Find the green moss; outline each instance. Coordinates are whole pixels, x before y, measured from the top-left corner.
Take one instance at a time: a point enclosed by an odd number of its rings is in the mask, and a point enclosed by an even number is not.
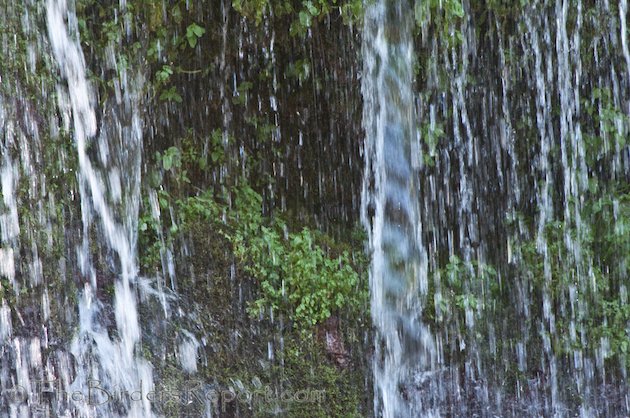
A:
[[[364,388],[366,376],[369,372],[360,341],[367,325],[366,310],[358,314],[360,318],[345,319],[340,335],[352,349],[348,352],[350,367],[340,368],[328,355],[321,339],[308,326],[309,334],[296,327],[280,327],[275,323],[250,316],[243,307],[249,302],[253,302],[261,294],[260,281],[245,264],[246,260],[238,257],[230,237],[240,226],[229,221],[225,224],[221,222],[222,203],[208,196],[202,195],[174,204],[182,220],[177,236],[186,236],[194,252],[187,274],[179,274],[177,286],[181,302],[195,321],[190,323],[179,323],[205,340],[202,350],[200,368],[196,378],[210,385],[219,392],[232,390],[239,393],[239,399],[216,408],[224,408],[239,416],[265,417],[281,411],[283,416],[293,417],[312,416],[365,416],[370,400]],[[161,387],[179,388],[189,378],[180,368],[175,354],[177,347],[171,336],[178,332],[174,330],[165,333],[166,340],[158,343],[165,347],[166,360],[163,364],[156,358],[156,381]],[[320,240],[320,250],[335,254],[346,246],[327,237]],[[162,407],[163,412],[174,416],[183,412],[182,406],[171,403]],[[259,219],[259,209],[248,218],[240,215],[239,222],[250,227],[257,225],[251,218]],[[344,318],[350,317],[351,311],[345,306],[337,312]],[[274,358],[268,359],[268,343],[272,343]],[[252,399],[241,395],[245,392],[256,394]],[[159,348],[150,346],[149,353],[159,352]],[[250,230],[253,235],[263,230],[255,227]],[[288,317],[290,313],[276,313]]]
[[[317,21],[336,11],[344,18],[344,22],[349,23],[358,23],[362,17],[363,13],[363,2],[360,0],[344,0],[340,1],[332,0],[304,0],[300,2],[285,0],[233,0],[232,3],[234,9],[244,16],[252,19],[258,24],[262,23],[263,18],[272,15],[281,18],[287,17],[291,20],[290,29],[291,35],[295,35],[304,36],[307,30],[313,26]]]

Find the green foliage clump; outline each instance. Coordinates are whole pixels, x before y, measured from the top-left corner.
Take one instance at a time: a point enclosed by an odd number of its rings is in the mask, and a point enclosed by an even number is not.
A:
[[[442,123],[433,123],[426,121],[421,124],[420,131],[423,141],[427,148],[427,151],[422,153],[423,163],[432,168],[435,164],[435,158],[437,154],[437,146],[439,142],[445,135]]]
[[[431,0],[427,1],[419,1],[415,2],[414,14],[417,27],[424,31],[430,26],[434,31],[440,35],[440,38],[447,41],[449,45],[455,45],[462,42],[463,36],[460,30],[456,28],[458,23],[464,18],[465,14],[464,8],[460,0]]]
[[[263,216],[263,198],[242,178],[233,186],[202,190],[193,186],[200,174],[224,164],[225,155],[220,132],[216,131],[208,138],[208,158],[195,153],[189,139],[183,138],[181,147],[172,146],[155,155],[158,171],[150,174],[157,186],[174,186],[178,196],[169,195],[169,187],[159,187],[155,195],[161,211],[171,211],[175,216],[163,227],[147,209],[151,204],[146,200],[139,224],[139,236],[142,266],[146,269],[159,268],[160,254],[173,240],[204,223],[212,225],[232,246],[233,253],[245,272],[255,280],[258,288],[258,296],[248,309],[252,316],[282,315],[299,329],[310,332],[314,326],[323,322],[332,315],[342,312],[356,317],[367,305],[366,280],[360,280],[367,264],[360,239],[350,243],[340,243],[320,232],[305,226],[290,228],[282,215]]]
[[[320,239],[321,234],[306,227],[298,232],[289,232],[285,223],[277,216],[271,219],[262,216],[262,197],[247,185],[236,188],[235,208],[229,212],[207,193],[179,202],[180,209],[187,221],[199,216],[209,220],[218,220],[225,211],[228,221],[223,233],[233,245],[235,255],[260,286],[259,298],[248,309],[253,316],[272,310],[275,315],[284,315],[301,330],[309,330],[342,309],[359,310],[367,298],[367,289],[359,289],[361,283],[348,249],[325,248]]]
[[[607,339],[610,347],[606,355],[611,357],[626,353],[630,344],[630,333],[628,329],[630,318],[625,292],[621,290],[627,275],[627,267],[630,255],[630,191],[623,187],[609,187],[606,192],[600,191],[597,195],[585,200],[581,215],[583,219],[579,225],[571,225],[564,221],[549,222],[545,227],[544,238],[547,256],[546,260],[536,241],[523,242],[516,250],[521,254],[520,271],[532,278],[536,292],[548,292],[553,310],[559,312],[572,312],[568,290],[572,287],[581,306],[578,316],[557,318],[557,331],[552,337],[552,342],[559,352],[569,353],[574,349],[596,350],[601,346],[603,339]],[[571,322],[581,331],[578,337],[572,337],[570,332]],[[574,252],[579,247],[579,258]],[[572,243],[568,244],[567,237],[571,238]]]
[[[587,165],[593,169],[603,168],[609,161],[610,154],[618,147],[622,148],[626,145],[630,129],[630,117],[614,105],[610,89],[594,88],[590,98],[582,100],[585,112],[588,122],[587,126],[588,128],[584,134],[585,156],[587,160]]]
[[[114,46],[116,47],[116,64],[115,73],[121,73],[132,64],[146,66],[150,69],[152,82],[145,85],[152,97],[164,102],[182,103],[183,99],[176,86],[178,77],[185,74],[207,73],[210,68],[198,69],[187,68],[206,33],[206,29],[194,17],[194,6],[184,0],[172,2],[167,6],[153,0],[135,0],[127,2],[125,8],[121,11],[118,4],[91,0],[79,0],[76,5],[80,38],[87,57],[94,57]],[[114,81],[103,79],[100,74],[92,74],[90,78],[99,88],[101,96],[106,97]]]
[[[317,233],[305,227],[298,233],[287,233],[285,224],[277,219],[270,225],[266,225],[260,214],[261,197],[248,187],[240,191],[236,201],[238,223],[243,227],[237,229],[231,238],[235,246],[235,253],[245,265],[247,271],[260,280],[261,296],[251,307],[251,313],[262,312],[268,308],[285,314],[300,327],[313,326],[324,321],[334,312],[345,306],[359,308],[360,301],[355,290],[359,283],[358,273],[353,269],[348,251],[344,251],[336,257],[327,256],[323,247],[315,243]]]
[[[431,292],[434,296],[433,300],[428,300],[428,304],[425,310],[426,319],[440,327],[453,327],[459,332],[463,332],[466,321],[466,310],[473,312],[474,316],[479,318],[493,308],[492,304],[486,305],[487,302],[497,297],[500,291],[500,286],[495,269],[490,265],[473,261],[466,261],[457,256],[452,255],[444,267],[435,271],[431,287]],[[485,294],[489,290],[492,297]]]
[[[303,0],[299,3],[294,2],[287,0],[232,0],[233,8],[244,16],[254,19],[258,25],[261,23],[264,17],[272,11],[276,17],[280,17],[289,16],[292,20],[289,31],[292,36],[304,36],[307,30],[313,26],[316,21],[328,15],[334,10],[338,10],[346,23],[358,22],[362,16],[363,12],[363,4],[362,0],[343,0],[338,2],[337,0]]]

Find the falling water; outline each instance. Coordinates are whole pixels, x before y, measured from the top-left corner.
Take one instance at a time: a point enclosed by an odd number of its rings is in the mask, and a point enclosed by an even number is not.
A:
[[[627,210],[624,199],[628,176],[628,90],[627,1],[590,3],[562,1],[527,1],[514,16],[505,7],[469,2],[414,2],[419,32],[412,45],[409,13],[400,12],[393,2],[376,2],[366,10],[363,52],[364,127],[366,135],[362,220],[370,234],[372,313],[377,336],[374,371],[375,413],[379,416],[410,416],[438,414],[593,416],[627,411],[625,383],[611,383],[611,376],[626,376],[625,359],[618,370],[605,363],[610,354],[609,329],[594,343],[592,333],[609,328],[610,312],[623,316],[616,306],[626,303],[625,266],[629,250],[626,231],[618,226]],[[593,237],[601,227],[592,221],[610,198],[614,231],[594,244]],[[619,252],[603,257],[598,243],[618,238]],[[416,143],[415,123],[421,124],[421,143]],[[594,24],[608,28],[600,36],[592,30]]]
[[[369,243],[372,259],[370,278],[372,316],[376,331],[374,368],[375,400],[375,414],[387,418],[430,414],[430,408],[421,402],[412,385],[415,375],[431,374],[435,359],[435,350],[430,332],[420,321],[423,300],[426,296],[428,286],[426,253],[421,241],[421,229],[419,211],[419,193],[416,168],[412,164],[412,143],[417,140],[412,80],[413,76],[413,54],[411,36],[411,20],[406,2],[382,1],[369,5],[366,11],[364,41],[364,75],[362,89],[364,100],[363,122],[366,133],[365,159],[366,165],[363,189],[362,218],[369,232]]]
[[[83,226],[83,240],[77,250],[81,273],[86,279],[79,303],[79,331],[72,345],[72,352],[79,365],[78,375],[73,385],[76,390],[97,385],[109,393],[130,393],[136,391],[146,393],[153,389],[150,365],[136,354],[140,337],[140,330],[133,286],[138,274],[136,255],[136,242],[142,144],[142,127],[133,103],[134,97],[127,92],[124,98],[117,99],[116,107],[130,106],[131,120],[125,127],[120,121],[103,120],[98,135],[91,91],[86,79],[84,58],[78,39],[69,38],[69,29],[78,34],[78,27],[66,27],[76,23],[76,16],[68,12],[65,0],[50,0],[47,4],[48,31],[54,56],[67,83],[67,93],[59,87],[60,108],[65,109],[72,115],[74,137],[79,163],[78,178]],[[97,295],[98,282],[90,251],[90,230],[94,224],[98,225],[99,235],[103,237],[102,243],[112,252],[111,274],[116,275],[114,289],[114,309],[118,338],[110,338],[108,331],[98,320],[102,307]],[[151,416],[150,399],[121,400],[122,405],[115,405],[102,395],[98,401],[86,403],[81,415],[96,416],[103,414],[129,416]],[[97,149],[98,163],[94,162],[88,154],[88,148]],[[112,133],[113,128],[120,130],[119,137]],[[113,122],[119,126],[109,127],[104,124]]]
[[[76,17],[68,12],[65,1],[50,0],[47,4],[48,31],[54,55],[62,76],[67,82],[67,94],[62,86],[58,89],[61,108],[71,112],[79,167],[78,178],[83,226],[83,242],[77,249],[81,272],[87,278],[79,302],[79,332],[72,345],[72,352],[78,363],[77,378],[73,384],[76,390],[97,385],[103,389],[98,401],[83,404],[85,416],[104,414],[130,416],[151,416],[150,401],[144,397],[131,403],[124,399],[115,407],[104,393],[130,393],[134,391],[145,393],[152,389],[150,365],[137,356],[136,350],[140,337],[140,331],[133,287],[138,274],[135,245],[136,241],[142,144],[141,121],[132,107],[130,124],[118,127],[120,137],[116,137],[105,124],[115,122],[104,119],[98,135],[91,91],[86,79],[83,55],[77,39],[71,39],[68,34],[69,28],[78,34],[77,27],[67,28],[65,21],[76,25]],[[114,309],[118,338],[112,340],[107,330],[98,320],[102,307],[97,295],[98,284],[90,249],[90,230],[93,224],[97,225],[112,256],[112,274],[116,275],[114,289]],[[133,97],[126,91],[126,97],[117,103],[118,107],[134,106]],[[97,149],[100,169],[87,153],[89,147]]]
[[[289,355],[291,321],[274,309],[270,325],[251,318],[246,309],[259,281],[246,277],[211,220],[186,230],[180,202],[208,191],[235,206],[228,193],[233,186],[248,183],[263,196],[262,213],[288,215],[287,230],[311,225],[341,236],[352,228],[360,215],[369,238],[371,307],[375,336],[361,321],[360,331],[347,329],[347,312],[337,312],[353,368],[374,391],[374,404],[366,395],[358,414],[388,417],[443,416],[625,416],[629,415],[630,313],[628,302],[630,239],[630,45],[628,0],[416,1],[368,0],[358,30],[348,12],[358,1],[293,2],[306,8],[292,12],[274,7],[286,1],[222,1],[219,8],[200,0],[175,2],[26,0],[0,4],[0,416],[35,416],[42,408],[54,416],[166,416],[174,409],[121,396],[98,405],[70,400],[70,394],[96,385],[112,394],[175,387],[194,375],[209,378],[204,387],[242,387],[246,379],[227,375],[241,364],[258,384],[267,376],[294,376]],[[192,22],[206,30],[195,46],[183,37]],[[268,5],[259,16],[241,14],[236,5]],[[154,156],[176,149],[182,168]],[[192,412],[195,416],[216,411],[207,402]],[[234,405],[231,416],[253,412]]]
[[[150,401],[145,396],[129,398],[131,392],[145,394],[153,389],[151,365],[138,355],[140,331],[135,292],[138,273],[136,250],[142,147],[142,122],[137,111],[139,98],[135,87],[142,81],[120,69],[122,82],[114,98],[102,105],[101,118],[97,120],[94,96],[86,75],[86,65],[78,37],[77,16],[64,0],[51,0],[42,5],[48,38],[41,38],[29,45],[34,60],[53,58],[60,77],[55,92],[46,91],[42,84],[40,109],[22,95],[9,100],[26,107],[22,115],[0,100],[0,123],[3,133],[1,176],[2,180],[3,211],[0,226],[2,233],[0,255],[1,275],[10,279],[10,287],[3,288],[1,331],[3,343],[14,339],[3,359],[2,392],[4,411],[13,417],[39,412],[58,416],[152,416]],[[78,161],[76,177],[78,191],[67,183],[69,201],[80,201],[80,222],[73,222],[72,206],[65,207],[69,214],[55,211],[55,194],[49,190],[58,178],[46,178],[47,173],[74,175],[68,168],[68,161]],[[31,289],[43,285],[48,288],[41,292],[41,323],[25,322],[22,312],[15,312],[20,322],[16,328],[12,323],[6,299],[28,298],[27,288],[34,298],[39,293]],[[55,306],[55,321],[72,322],[72,317],[77,311],[76,333],[70,335],[73,341],[60,341],[55,333],[68,331],[50,328],[51,306]],[[25,224],[34,231],[25,236],[31,240],[32,255],[29,270],[22,267],[27,261],[20,256],[19,227]],[[72,132],[73,146],[67,152],[61,148],[55,150],[58,154],[51,158],[41,136],[48,135],[59,143],[66,132]],[[36,231],[27,209],[40,208],[37,222],[45,227],[48,235],[44,245],[32,235]],[[48,255],[64,235],[73,248],[59,257],[57,270]],[[17,203],[20,172],[26,172],[31,201]],[[107,311],[103,288],[110,285],[113,289],[113,319]],[[55,97],[60,119],[46,112],[47,97]],[[66,291],[52,296],[47,293],[57,283],[64,283]],[[42,117],[50,117],[50,132],[41,133]],[[25,12],[22,18],[27,31],[35,20]],[[19,81],[10,78],[5,81],[19,93],[21,86]],[[42,44],[50,46],[50,56],[37,57],[36,53],[45,54]],[[78,300],[69,297],[76,282]],[[111,66],[116,67],[116,58],[112,52]],[[66,260],[76,260],[76,266],[66,264]],[[40,318],[34,305],[34,318]]]

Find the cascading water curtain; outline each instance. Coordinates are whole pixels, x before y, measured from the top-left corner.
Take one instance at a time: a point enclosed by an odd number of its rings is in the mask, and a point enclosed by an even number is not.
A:
[[[412,416],[429,416],[433,413],[430,398],[416,395],[416,382],[432,372],[436,357],[432,336],[420,319],[423,301],[427,294],[427,257],[422,244],[416,164],[412,164],[412,150],[417,139],[413,90],[413,67],[412,20],[409,12],[411,5],[404,1],[383,0],[367,3],[364,31],[364,72],[362,88],[364,103],[363,121],[366,134],[365,159],[366,166],[363,189],[362,214],[363,222],[369,232],[369,245],[372,259],[370,278],[372,316],[376,331],[374,369],[375,415],[388,418]]]
[[[374,363],[375,415],[389,417],[430,416],[627,416],[630,397],[627,384],[630,344],[628,297],[628,258],[630,254],[630,188],[630,63],[627,1],[536,0],[516,2],[418,1],[413,4],[384,1],[366,2],[363,53],[364,126],[366,135],[362,217],[368,232],[372,262],[370,276],[376,352]]]
[[[97,122],[92,103],[92,94],[86,79],[85,61],[78,40],[68,35],[71,30],[77,37],[76,16],[68,10],[65,0],[48,0],[47,5],[48,32],[54,56],[67,87],[58,87],[59,107],[71,115],[73,132],[79,166],[78,179],[83,227],[83,242],[76,248],[81,275],[86,278],[79,303],[79,331],[72,344],[71,351],[77,362],[76,378],[70,388],[80,392],[88,390],[92,396],[85,402],[73,403],[80,416],[117,416],[140,417],[152,416],[150,399],[143,395],[153,390],[151,365],[136,353],[140,338],[140,330],[134,286],[138,273],[136,251],[142,136],[141,122],[133,108],[134,95],[125,90],[124,100],[119,100],[118,107],[131,106],[131,110],[123,110],[131,113],[130,122],[124,125],[119,121],[109,121],[115,127],[108,127],[103,119],[97,135]],[[103,306],[97,295],[99,285],[91,257],[91,231],[95,224],[99,230],[97,245],[109,251],[112,259],[109,274],[115,275],[114,294],[114,313],[118,338],[111,338],[109,331],[103,323]],[[97,161],[93,161],[88,154],[88,148],[96,149]],[[126,395],[134,392],[142,395],[136,399]]]

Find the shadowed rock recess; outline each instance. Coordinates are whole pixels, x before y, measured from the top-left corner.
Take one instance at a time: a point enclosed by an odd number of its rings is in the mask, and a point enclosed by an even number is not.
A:
[[[630,362],[630,37],[628,0],[173,0],[0,0],[0,417],[524,417],[613,417],[630,415],[628,377]]]

